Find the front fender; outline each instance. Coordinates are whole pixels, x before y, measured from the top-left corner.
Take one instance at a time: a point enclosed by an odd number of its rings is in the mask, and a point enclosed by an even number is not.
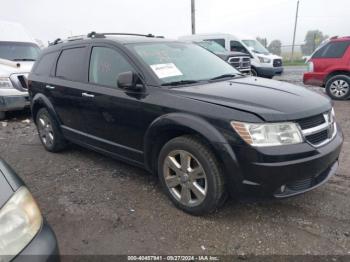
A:
[[[40,93],[38,93],[32,98],[31,103],[31,108],[32,116],[34,123],[36,120],[36,114],[40,108],[45,107],[49,112],[56,120],[59,124],[60,126],[61,124],[61,122],[59,117],[54,108],[54,107],[49,99],[44,95]]]
[[[198,134],[207,140],[215,154],[223,165],[223,168],[230,185],[240,183],[243,181],[238,162],[235,154],[225,138],[214,126],[204,119],[199,117],[183,113],[172,113],[161,116],[152,122],[146,133],[144,140],[144,147],[145,163],[147,168],[154,171],[153,160],[154,162],[154,148],[156,147],[158,139],[163,136],[164,133],[171,132],[175,132],[178,130],[180,134],[183,133]]]

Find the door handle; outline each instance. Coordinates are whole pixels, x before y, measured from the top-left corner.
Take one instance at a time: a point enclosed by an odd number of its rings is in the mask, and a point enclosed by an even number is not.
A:
[[[85,92],[81,94],[83,95],[81,96],[85,97],[94,98],[95,96],[95,95],[88,93]]]
[[[54,90],[55,88],[55,87],[50,85],[46,85],[46,89]]]

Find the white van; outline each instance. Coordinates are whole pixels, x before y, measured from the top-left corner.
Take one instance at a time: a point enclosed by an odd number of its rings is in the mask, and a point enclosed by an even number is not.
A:
[[[39,55],[40,49],[36,42],[24,27],[17,23],[0,21],[0,120],[4,119],[7,111],[20,110],[29,106],[29,102],[27,89],[26,78]]]
[[[262,45],[255,39],[251,37],[240,37],[229,34],[224,34],[218,33],[216,34],[201,34],[191,35],[179,37],[179,40],[186,41],[201,41],[205,40],[210,41],[214,41],[218,43],[224,47],[229,51],[234,51],[246,53],[250,55],[251,59],[251,67],[252,74],[258,76],[262,77],[271,78],[274,76],[283,72],[282,57],[272,54]]]

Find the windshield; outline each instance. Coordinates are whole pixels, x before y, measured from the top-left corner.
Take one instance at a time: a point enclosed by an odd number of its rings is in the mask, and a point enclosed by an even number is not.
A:
[[[213,41],[204,41],[200,42],[197,42],[195,43],[210,51],[214,53],[224,53],[228,51],[224,48],[224,47],[217,43]]]
[[[255,53],[266,54],[266,55],[270,53],[269,52],[261,43],[256,40],[242,40],[245,45],[246,45],[254,51]]]
[[[240,73],[227,63],[212,53],[192,43],[170,42],[164,42],[160,43],[141,43],[129,44],[128,48],[135,53],[147,64],[162,83],[167,83],[179,81],[195,81],[208,80],[223,75],[235,75]]]
[[[36,45],[31,43],[9,42],[0,42],[0,58],[15,61],[33,61],[37,59],[40,52],[40,48]]]

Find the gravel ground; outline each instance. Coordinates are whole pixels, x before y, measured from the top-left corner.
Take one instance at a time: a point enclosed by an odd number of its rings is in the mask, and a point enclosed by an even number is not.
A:
[[[23,112],[12,114],[8,120],[0,123],[0,156],[10,163],[27,184],[36,198],[43,213],[56,232],[62,254],[214,254],[218,255],[267,254],[322,254],[350,254],[350,153],[350,101],[335,102],[335,109],[338,121],[343,129],[345,140],[340,160],[340,167],[336,175],[326,185],[306,194],[285,200],[272,200],[242,199],[228,202],[219,212],[205,217],[194,217],[177,210],[164,195],[156,179],[143,170],[76,146],[73,146],[61,154],[53,154],[45,151],[39,141],[36,130],[32,122],[28,120],[30,113]],[[300,84],[303,67],[290,67],[277,79]],[[317,91],[323,91],[318,88],[313,88]]]

